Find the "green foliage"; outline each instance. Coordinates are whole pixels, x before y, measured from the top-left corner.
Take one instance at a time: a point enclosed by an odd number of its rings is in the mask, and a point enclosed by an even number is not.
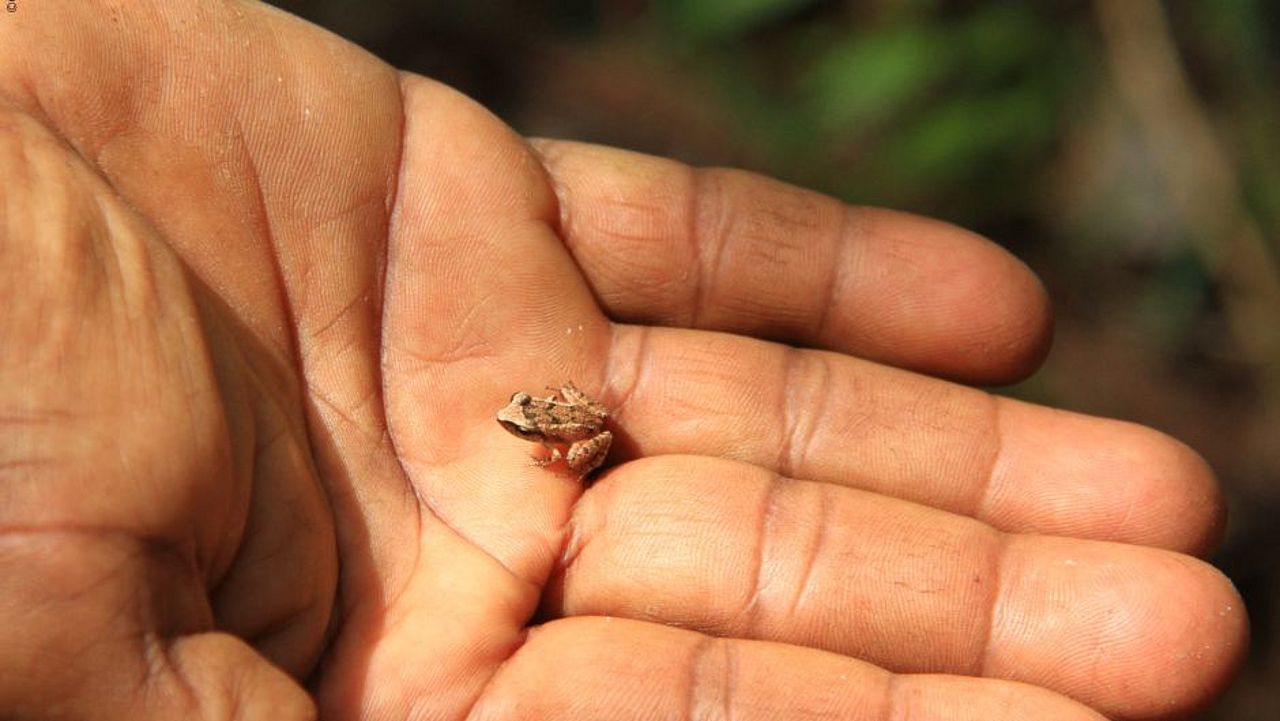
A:
[[[697,42],[727,38],[739,35],[772,20],[813,4],[815,0],[656,0],[656,8],[669,30],[687,39]]]
[[[834,38],[819,54],[800,80],[803,88],[803,108],[827,134],[873,128],[891,119],[914,105],[946,76],[954,61],[954,49],[940,37],[936,29],[918,25],[904,25],[865,35],[850,35]]]
[[[722,94],[718,102],[729,108],[744,141],[770,160],[770,171],[856,201],[912,206],[924,211],[944,212],[961,221],[974,222],[1025,203],[1026,175],[1052,150],[1065,116],[1062,110],[1071,93],[1071,78],[1086,66],[1071,39],[1078,27],[1045,28],[1053,21],[1026,3],[983,3],[971,11],[940,20],[933,2],[902,3],[863,22],[835,21],[819,12],[797,19],[796,10],[812,4],[795,0],[721,0],[693,3],[672,1],[660,3],[672,50]],[[766,41],[731,41],[745,32],[765,33]],[[951,201],[929,207],[929,198]],[[719,42],[689,43],[691,37]]]

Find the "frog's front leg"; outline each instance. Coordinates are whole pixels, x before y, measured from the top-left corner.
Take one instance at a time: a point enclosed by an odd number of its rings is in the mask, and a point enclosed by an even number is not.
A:
[[[599,467],[604,461],[608,453],[612,439],[612,434],[607,431],[603,431],[595,436],[573,443],[565,456],[567,466],[582,477]]]
[[[540,444],[545,448],[550,451],[550,455],[543,457],[534,459],[536,465],[540,467],[549,466],[566,457],[556,446],[544,442]]]

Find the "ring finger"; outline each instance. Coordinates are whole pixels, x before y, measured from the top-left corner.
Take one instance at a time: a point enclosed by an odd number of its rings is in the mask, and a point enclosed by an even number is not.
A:
[[[966,674],[1022,681],[1050,688],[1107,712],[1127,717],[1193,706],[1222,684],[1238,654],[1245,626],[1239,601],[1227,581],[1207,564],[1170,551],[1097,541],[1001,533],[980,522],[899,499],[830,484],[788,479],[748,464],[696,456],[648,457],[619,467],[587,491],[574,512],[570,541],[544,610],[557,616],[604,615],[655,621],[721,636],[778,641],[835,651],[897,671]],[[1194,668],[1178,659],[1197,658]]]

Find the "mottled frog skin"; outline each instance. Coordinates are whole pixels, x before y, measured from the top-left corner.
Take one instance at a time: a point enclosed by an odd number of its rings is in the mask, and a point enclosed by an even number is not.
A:
[[[571,381],[561,386],[557,394],[543,398],[536,398],[525,392],[515,392],[508,404],[497,413],[497,422],[513,435],[525,440],[538,443],[551,450],[551,457],[539,460],[539,465],[548,465],[563,459],[568,467],[580,476],[584,476],[599,467],[605,461],[613,436],[604,426],[609,414],[604,406],[593,401],[574,386]],[[569,445],[567,452],[563,453],[556,445]]]

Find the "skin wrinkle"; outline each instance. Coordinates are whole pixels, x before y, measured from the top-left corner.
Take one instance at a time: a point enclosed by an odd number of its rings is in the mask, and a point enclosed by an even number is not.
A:
[[[991,493],[995,485],[996,474],[1004,467],[1004,454],[1006,446],[1004,435],[1004,425],[1001,419],[1006,403],[1001,397],[992,394],[982,393],[990,409],[988,420],[990,431],[990,437],[993,443],[985,472],[976,476],[981,479],[981,486],[974,489],[970,506],[962,512],[966,512],[973,518],[989,525],[988,519],[992,517],[991,505],[993,501]]]
[[[234,136],[245,158],[249,183],[254,190],[258,201],[256,206],[257,214],[261,220],[266,243],[270,250],[269,256],[272,273],[275,279],[288,334],[290,354],[297,370],[300,383],[299,394],[302,399],[311,398],[316,389],[307,371],[310,366],[305,362],[300,335],[300,328],[291,297],[289,286],[283,272],[277,237],[272,231],[265,197],[262,193],[261,175],[253,154],[247,151],[244,132],[237,116]],[[316,422],[312,412],[303,412],[301,425],[303,450],[312,460],[318,458],[313,426]],[[323,493],[326,505],[332,507],[333,501],[330,489],[332,485],[320,464],[312,462],[309,466],[315,474],[320,489]],[[341,555],[340,551],[335,558],[341,578]],[[382,420],[386,423],[385,414]]]
[[[377,409],[383,406],[380,389],[377,385],[371,384],[363,395],[355,397],[350,405],[354,413],[366,407],[374,407],[372,415],[377,416]],[[364,438],[374,442],[370,446],[376,448],[380,446],[380,441],[388,435],[385,423],[367,428],[358,425],[354,426],[361,432]],[[347,417],[348,422],[354,424],[353,420]],[[328,403],[329,407],[333,407],[332,403]]]
[[[42,408],[38,409],[0,409],[0,425],[31,425],[38,426],[63,424],[81,418],[93,418],[90,414],[74,413],[70,410],[55,408]]]
[[[701,716],[695,714],[700,707],[713,705],[698,703],[709,696],[705,691],[708,687],[706,666],[711,662],[713,654],[718,652],[723,659],[725,653],[723,646],[727,644],[724,639],[708,636],[704,636],[695,647],[688,663],[688,694],[684,718],[690,721],[700,721]],[[726,680],[722,672],[719,687],[719,703],[714,705],[723,708],[728,704]]]
[[[701,208],[700,198],[704,191],[705,182],[702,171],[692,166],[682,166],[687,178],[687,199],[684,205],[685,218],[683,223],[685,230],[685,243],[690,253],[689,263],[691,267],[685,270],[692,282],[688,289],[688,297],[682,305],[687,309],[683,314],[679,312],[681,306],[677,305],[676,312],[671,314],[677,326],[696,327],[704,290],[704,277],[705,273],[703,253],[698,240],[699,236],[698,232]],[[680,322],[680,315],[685,315],[684,324]]]
[[[409,347],[401,347],[396,350],[403,358],[417,360],[424,366],[434,366],[445,365],[461,361],[489,358],[498,355],[483,330],[475,330],[477,325],[473,319],[483,314],[483,309],[491,298],[501,301],[499,294],[495,291],[482,295],[472,307],[468,308],[465,314],[454,322],[455,329],[450,338],[452,342],[449,348],[441,348],[429,355],[417,352]]]
[[[540,633],[539,629],[522,628],[517,635],[510,653],[495,666],[489,677],[480,688],[468,706],[465,715],[461,716],[464,721],[470,721],[475,718],[476,710],[492,690],[494,684],[504,669],[508,667],[527,646],[532,633]],[[433,706],[434,700],[429,695],[421,699],[408,718],[432,718],[436,716],[438,710]]]
[[[830,338],[829,325],[833,309],[836,305],[837,297],[842,290],[846,281],[847,273],[848,257],[853,240],[851,234],[851,219],[853,208],[843,207],[840,214],[840,221],[834,229],[837,248],[834,266],[828,268],[828,278],[819,297],[821,303],[813,329],[813,336],[818,339]]]
[[[775,417],[782,419],[775,458],[775,468],[778,473],[785,476],[794,476],[793,470],[794,466],[792,455],[793,442],[797,433],[800,414],[796,413],[796,384],[795,379],[798,373],[797,367],[803,363],[795,348],[788,348],[783,351],[781,359],[782,369],[778,400],[778,407]]]
[[[734,717],[732,701],[737,695],[738,657],[733,643],[720,643],[723,650],[725,670],[724,675],[723,714],[724,721],[733,721]]]
[[[144,685],[159,677],[164,668],[175,668],[169,657],[168,650],[173,641],[163,638],[152,630],[144,629],[137,635],[137,642],[141,652],[145,676]],[[180,684],[190,692],[191,688],[185,681],[185,677],[175,672]]]
[[[372,288],[366,287],[363,292],[353,293],[346,303],[329,318],[317,325],[308,332],[312,338],[319,338],[325,335],[342,320],[348,316],[365,298]],[[348,345],[354,345],[354,340],[348,340]]]
[[[902,687],[900,682],[901,676],[891,672],[886,675],[884,694],[887,702],[882,706],[885,710],[885,721],[911,721],[902,716],[903,705],[901,701]]]
[[[348,414],[345,409],[332,400],[328,394],[316,389],[311,392],[308,395],[315,404],[321,406],[328,408],[341,420],[345,422],[349,427],[364,431],[362,424],[358,423],[355,418]],[[366,439],[372,437],[362,433]]]
[[[813,540],[810,545],[812,550],[802,561],[804,568],[788,611],[788,618],[794,618],[796,611],[808,594],[814,568],[817,560],[825,548],[825,542],[829,534],[829,495],[826,485],[815,487],[819,513],[817,522],[813,524]]]
[[[973,675],[979,677],[988,677],[989,662],[991,658],[994,629],[1004,595],[1002,585],[1005,576],[1004,567],[1008,560],[1009,535],[993,528],[995,548],[991,554],[991,561],[988,573],[990,591],[987,603],[986,623],[982,635],[979,655],[974,664]]]
[[[244,636],[245,641],[252,644],[281,635],[288,634],[291,630],[291,626],[294,617],[306,615],[307,611],[323,602],[327,604],[328,596],[314,596],[308,599],[302,599],[281,611],[276,619],[254,628],[251,634]]]
[[[144,563],[151,559],[162,558],[175,558],[177,567],[186,568],[194,575],[198,575],[193,552],[182,543],[155,536],[138,535],[135,531],[118,530],[107,526],[82,526],[66,525],[55,529],[43,526],[8,525],[0,528],[0,543],[16,540],[14,536],[41,538],[52,537],[71,537],[108,538],[123,541],[120,561],[116,564],[122,566],[125,561],[139,559]],[[69,596],[77,599],[97,589],[98,584],[105,584],[117,574],[115,565],[83,584],[83,588]]]
[[[631,366],[634,370],[631,376],[631,381],[626,388],[614,390],[612,397],[614,405],[611,414],[616,423],[624,417],[626,408],[636,394],[637,388],[642,385],[652,364],[650,360],[652,349],[651,330],[652,326],[642,325],[626,326],[633,333],[638,334],[635,344],[634,358]],[[610,334],[604,366],[606,383],[612,378],[612,370],[616,365],[614,358],[614,352],[617,346],[617,337],[621,327],[610,323]]]
[[[156,311],[147,315],[145,307],[156,282],[156,271],[152,251],[135,226],[108,205],[108,199],[94,196],[92,200],[96,213],[94,227],[103,229],[102,233],[91,232],[87,245],[91,254],[105,266],[109,280],[104,285],[110,299],[112,309],[130,321],[143,318],[150,323],[148,330],[156,334],[157,326],[164,321]],[[124,333],[136,333],[126,322],[121,329]]]
[[[213,307],[196,298],[195,303],[197,321],[205,331],[208,344],[203,352],[211,372],[211,391],[217,399],[221,424],[220,433],[227,439],[226,474],[237,486],[250,488],[259,474],[260,464],[265,463],[269,452],[275,444],[288,436],[290,424],[282,422],[276,425],[272,435],[264,431],[264,426],[271,427],[256,410],[245,414],[239,423],[232,424],[230,406],[247,402],[250,396],[260,398],[261,413],[276,418],[287,418],[285,411],[277,405],[276,395],[265,391],[267,384],[260,374],[260,368],[249,361],[246,351],[239,343],[218,344],[218,339],[230,338],[232,334],[225,320]],[[219,569],[218,585],[229,571],[240,551],[239,544],[234,548],[228,548],[210,563],[209,570]],[[238,537],[243,538],[251,514],[246,513],[239,517]],[[237,431],[243,435],[243,444],[238,455],[233,439]],[[223,357],[212,351],[216,344],[226,349]],[[320,476],[317,472],[311,478],[312,483],[321,484]],[[243,370],[238,374],[228,371],[232,366]],[[188,287],[198,283],[187,279]]]
[[[183,663],[173,655],[174,645],[181,643],[190,643],[196,636],[187,636],[174,639],[164,639],[151,634],[146,634],[149,638],[141,642],[143,647],[154,652],[146,654],[147,678],[142,680],[142,686],[158,686],[162,676],[168,675],[184,693],[189,704],[197,709],[203,706],[200,702],[201,696],[198,692],[199,685],[191,681]],[[235,697],[239,694],[227,693],[223,697]],[[234,719],[236,715],[228,717]]]
[[[695,710],[698,704],[698,692],[701,686],[700,676],[702,661],[707,652],[707,647],[715,640],[709,636],[703,636],[695,645],[689,657],[687,672],[685,707],[681,717],[687,721],[701,721],[695,718]]]
[[[681,187],[687,198],[683,204],[685,216],[681,224],[686,234],[684,246],[688,257],[681,260],[686,264],[678,273],[671,272],[665,283],[685,290],[686,296],[676,303],[674,308],[664,308],[663,313],[677,326],[682,325],[693,328],[699,312],[699,302],[703,288],[703,259],[698,241],[699,199],[704,191],[705,184],[702,171],[694,167],[681,165],[684,181]]]
[[[618,392],[611,386],[614,364],[614,349],[617,344],[618,326],[612,321],[606,317],[604,323],[607,337],[603,343],[604,350],[601,364],[600,379],[597,383],[598,393],[597,397],[609,406],[610,416],[616,421],[618,408],[634,394],[634,378],[624,394]],[[574,502],[576,504],[582,498],[580,493],[578,497]]]
[[[562,241],[565,236],[561,225],[562,215],[562,207],[560,189],[556,184],[555,179],[540,156],[527,140],[523,144],[524,151],[520,155],[519,162],[523,171],[531,167],[536,171],[540,184],[550,192],[543,194],[544,202],[540,210],[533,213],[533,219],[546,225],[556,237]]]
[[[831,372],[825,356],[810,350],[784,346],[782,396],[782,408],[777,416],[784,420],[775,461],[778,473],[793,478],[797,477],[796,470],[804,467],[817,430],[824,425],[825,417],[829,407]],[[799,385],[795,382],[795,378],[818,378],[814,388],[803,399],[797,398]],[[817,398],[817,407],[808,413],[800,413],[795,409],[813,404],[800,401],[810,401]]]
[[[643,216],[647,218],[661,218],[664,208],[659,204],[648,204],[636,201],[627,201],[625,197],[612,199],[609,209],[615,211],[619,209],[630,211],[629,215],[636,216]],[[626,240],[648,242],[654,240],[651,232],[646,229],[632,231],[627,228],[609,228],[601,231],[609,236]]]
[[[399,140],[395,160],[396,172],[389,175],[392,185],[388,193],[386,211],[387,227],[383,239],[381,259],[378,265],[381,273],[379,299],[381,312],[372,315],[378,326],[375,337],[379,338],[378,349],[378,361],[375,365],[376,381],[375,386],[383,399],[390,397],[386,386],[387,380],[384,371],[387,365],[388,348],[385,334],[381,331],[387,326],[386,317],[389,304],[385,302],[387,295],[388,280],[391,274],[392,239],[402,210],[399,202],[403,176],[406,171],[404,137],[407,129],[406,108],[406,75],[402,72],[398,77],[398,131],[396,136]],[[381,421],[386,433],[395,461],[406,484],[411,485],[408,469],[404,465],[402,452],[396,445],[395,433],[390,432],[391,425],[386,415],[386,402],[381,405]]]
[[[549,171],[548,166],[558,163],[554,149],[547,153],[546,144],[537,139],[529,139],[529,146],[534,157],[539,160],[546,182],[551,190],[554,213],[549,223],[553,230],[569,250],[571,255],[575,255],[572,239],[582,235],[576,231],[576,217],[571,212],[574,203],[565,203],[561,200],[567,193],[566,187],[558,175]]]
[[[599,490],[594,487],[580,494],[567,515],[566,521],[560,530],[563,539],[559,555],[555,556],[558,560],[559,568],[553,568],[548,577],[553,579],[558,576],[562,578],[568,573],[592,538],[589,534],[584,534],[581,525],[578,520],[578,510],[583,506],[581,502],[588,492],[597,494],[610,492],[611,486],[606,490]],[[608,503],[596,506],[608,508]]]
[[[764,577],[764,558],[769,539],[775,534],[773,520],[776,516],[779,491],[782,485],[789,481],[785,477],[774,474],[767,483],[761,505],[761,517],[757,526],[754,563],[751,575],[751,593],[738,616],[741,620],[739,631],[744,634],[756,627]]]
[[[61,465],[60,457],[51,456],[30,456],[14,460],[0,460],[0,482],[4,482],[4,477],[22,471],[36,471],[46,468],[55,468]]]
[[[702,327],[702,317],[716,291],[716,282],[721,275],[725,252],[730,241],[729,232],[725,225],[725,192],[719,175],[713,170],[694,170],[695,184],[692,192],[694,209],[690,239],[697,255],[696,289],[689,327]],[[709,226],[705,220],[708,216],[714,221],[709,230],[703,231]],[[703,241],[713,241],[709,246]]]
[[[831,392],[833,375],[830,364],[830,356],[819,353],[809,352],[806,356],[813,362],[809,363],[811,371],[815,365],[820,371],[816,393],[819,399],[819,404],[810,416],[810,429],[803,446],[804,452],[797,459],[793,459],[793,466],[798,462],[807,461],[810,455],[808,451],[813,444],[813,440],[818,428],[823,427],[830,412],[833,392]]]

